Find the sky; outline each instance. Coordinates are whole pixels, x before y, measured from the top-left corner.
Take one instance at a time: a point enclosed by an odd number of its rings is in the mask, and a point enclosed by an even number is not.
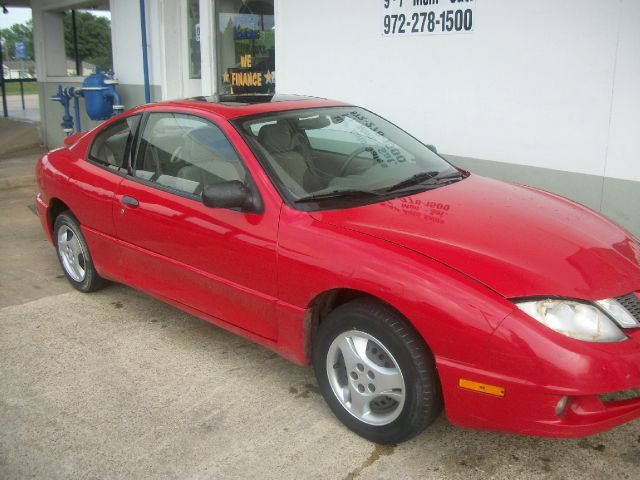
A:
[[[19,24],[24,23],[31,18],[31,9],[27,8],[7,7],[10,13],[6,14],[2,14],[0,11],[0,29],[4,29],[14,24]],[[110,18],[110,12],[100,11],[92,11],[93,14]]]
[[[3,29],[17,23],[23,23],[31,18],[31,8],[15,8],[7,7],[10,13],[6,14],[0,13],[0,29]]]

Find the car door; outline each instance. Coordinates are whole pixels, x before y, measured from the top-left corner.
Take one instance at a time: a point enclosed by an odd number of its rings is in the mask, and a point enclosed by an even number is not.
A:
[[[114,243],[115,229],[113,219],[115,193],[126,173],[129,162],[129,156],[141,115],[137,114],[118,119],[102,127],[95,135],[89,145],[80,145],[67,151],[59,150],[63,154],[69,155],[69,163],[62,167],[68,169],[65,173],[71,188],[67,188],[60,197],[68,205],[79,220],[86,240],[92,253],[94,262],[100,273],[109,278],[114,278],[118,252],[117,247]],[[86,146],[86,154],[79,155],[76,151],[84,153]],[[80,142],[89,141],[84,139]]]
[[[130,149],[141,115],[133,115],[110,123],[97,133],[88,148],[86,156],[78,156],[72,149],[69,154],[70,162],[74,162],[73,169],[68,172],[68,181],[75,188],[69,188],[65,193],[64,199],[71,207],[76,215],[81,221],[83,226],[88,227],[107,235],[114,235],[114,229],[112,215],[114,194],[126,171]]]
[[[144,121],[131,171],[118,188],[115,200],[121,204],[114,216],[117,236],[123,242],[122,261],[127,263],[125,281],[149,292],[170,299],[267,338],[276,339],[277,330],[274,315],[276,291],[276,244],[279,208],[265,208],[260,214],[228,209],[209,208],[202,203],[201,193],[205,185],[237,179],[252,188],[256,188],[244,163],[222,129],[210,120],[193,115],[174,112],[155,112],[147,115]]]

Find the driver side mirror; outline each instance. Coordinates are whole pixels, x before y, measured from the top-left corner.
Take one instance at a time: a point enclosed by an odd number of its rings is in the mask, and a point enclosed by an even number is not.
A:
[[[434,153],[437,154],[438,154],[437,148],[434,145],[428,144],[425,146]]]
[[[211,208],[223,208],[232,209],[237,208],[243,211],[255,211],[257,210],[253,194],[250,189],[246,187],[243,183],[237,180],[233,180],[214,184],[205,185],[202,195],[202,200],[204,205]]]

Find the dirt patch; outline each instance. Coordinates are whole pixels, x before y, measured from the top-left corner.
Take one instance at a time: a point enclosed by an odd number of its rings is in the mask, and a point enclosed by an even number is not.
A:
[[[352,480],[356,478],[360,475],[363,470],[370,466],[384,456],[388,456],[393,454],[396,446],[394,445],[376,445],[374,449],[368,457],[363,461],[361,465],[347,474],[344,478],[344,480]]]

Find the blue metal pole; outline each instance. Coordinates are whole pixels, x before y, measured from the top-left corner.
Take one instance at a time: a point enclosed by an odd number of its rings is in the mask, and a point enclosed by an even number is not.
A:
[[[143,66],[144,78],[145,100],[146,104],[151,102],[149,76],[148,66],[147,49],[146,21],[145,6],[145,0],[140,0],[141,33],[142,39]]]
[[[74,95],[74,109],[76,128],[76,133],[79,133],[81,130],[80,116],[80,112],[79,101],[78,96]]]
[[[82,67],[82,63],[80,57],[79,58],[78,43],[77,25],[76,18],[76,10],[71,10],[72,18],[72,34],[73,42],[74,54],[76,69],[76,76],[83,76]]]

